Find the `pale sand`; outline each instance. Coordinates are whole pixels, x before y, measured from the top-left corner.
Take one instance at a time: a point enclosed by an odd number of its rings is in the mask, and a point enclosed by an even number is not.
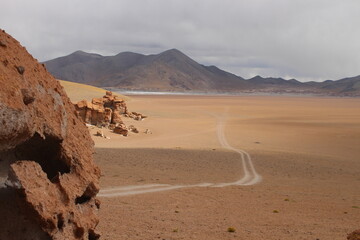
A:
[[[101,197],[102,205],[100,212],[101,221],[99,227],[105,239],[346,239],[346,234],[360,226],[360,203],[360,99],[291,97],[222,97],[168,96],[134,96],[128,104],[130,110],[147,114],[149,118],[140,122],[125,118],[127,124],[132,124],[140,129],[141,133],[124,137],[105,131],[110,140],[94,136],[97,152],[95,157],[103,172],[101,185],[103,189],[134,185],[141,188],[150,184],[163,184],[167,186],[187,185],[210,182],[215,183],[231,182],[239,179],[244,173],[238,153],[223,147],[217,133],[219,118],[224,117],[224,135],[228,144],[235,148],[244,150],[250,153],[256,169],[263,179],[260,183],[250,186],[175,188],[167,191],[106,198]],[[237,229],[235,233],[226,232],[231,225]],[[153,134],[142,133],[149,128]],[[91,129],[93,135],[97,129]]]
[[[76,83],[63,80],[58,80],[61,86],[63,87],[71,101],[75,103],[79,101],[84,100],[91,101],[93,97],[94,98],[99,98],[105,95],[106,91],[104,89],[84,84]],[[116,95],[127,101],[131,99],[130,98],[126,96],[119,94],[114,94]]]

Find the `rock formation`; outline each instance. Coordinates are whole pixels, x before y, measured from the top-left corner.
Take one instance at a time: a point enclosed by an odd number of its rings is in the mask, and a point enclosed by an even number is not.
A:
[[[47,239],[63,240],[82,239],[96,240],[100,236],[94,231],[98,221],[96,214],[99,207],[99,202],[95,197],[99,190],[100,169],[93,163],[93,143],[87,128],[77,116],[75,108],[66,95],[59,83],[16,40],[2,30],[0,31],[0,130],[0,239],[14,240]]]
[[[75,104],[75,107],[79,116],[85,123],[93,125],[100,127],[106,127],[110,129],[115,133],[127,136],[130,131],[136,133],[140,132],[131,124],[131,128],[127,128],[123,122],[121,116],[123,115],[126,117],[132,118],[139,121],[147,117],[145,115],[135,112],[129,112],[127,107],[125,101],[113,95],[112,91],[107,91],[105,96],[102,98],[93,98],[91,102],[83,100]]]
[[[127,108],[124,100],[120,99],[116,96],[113,96],[112,91],[107,91],[105,96],[102,98],[93,98],[91,103],[85,100],[78,102],[75,106],[79,116],[83,119],[85,123],[103,127],[109,127],[111,123],[115,125],[122,124],[121,115],[127,113]]]
[[[120,124],[116,126],[113,130],[114,133],[120,134],[124,136],[128,136],[129,131],[127,127],[126,128],[125,124]]]

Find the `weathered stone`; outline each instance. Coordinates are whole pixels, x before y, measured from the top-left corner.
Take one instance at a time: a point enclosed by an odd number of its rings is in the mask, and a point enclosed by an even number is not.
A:
[[[27,89],[21,89],[21,92],[23,97],[23,101],[25,105],[27,105],[31,103],[35,100],[35,94]]]
[[[111,123],[116,124],[122,124],[123,122],[121,118],[121,114],[117,111],[114,111],[112,114],[112,118]]]
[[[92,100],[92,104],[97,105],[103,105],[103,98],[93,98]]]
[[[120,99],[116,96],[114,97],[111,91],[107,91],[105,96],[102,98],[93,98],[91,103],[83,100],[75,104],[76,109],[79,115],[84,121],[86,123],[98,126],[103,126],[107,127],[111,124],[123,124],[123,122],[120,115],[128,111],[124,100]]]
[[[22,66],[16,66],[16,68],[19,74],[23,75],[25,71],[25,68]]]
[[[139,133],[139,131],[135,126],[131,125],[127,128],[130,130],[130,131],[135,133]]]
[[[99,130],[101,131],[97,131],[96,136],[104,137],[104,135],[103,131]]]
[[[152,134],[151,130],[147,129],[143,132],[146,134]]]
[[[105,108],[105,112],[104,121],[106,124],[110,124],[111,122],[112,116],[112,112],[113,112],[111,108]]]
[[[116,126],[116,124],[111,124],[107,127],[111,130],[114,130]]]
[[[116,96],[115,97],[111,91],[106,91],[106,95],[101,98],[93,98],[91,103],[83,100],[75,104],[78,116],[86,123],[100,127],[107,127],[115,133],[127,136],[130,131],[135,133],[139,133],[139,130],[135,127],[131,125],[128,129],[122,120],[122,114],[123,114],[136,120],[141,120],[146,117],[146,116],[136,112],[129,113],[126,105],[125,101]]]
[[[42,240],[79,239],[98,239],[99,235],[94,231],[98,221],[96,214],[99,204],[95,197],[99,189],[100,170],[94,163],[92,158],[93,150],[93,143],[85,125],[77,116],[73,105],[58,82],[14,39],[3,31],[0,31],[0,39],[7,39],[7,48],[0,47],[0,61],[7,64],[0,64],[0,121],[1,125],[0,132],[0,239],[14,240],[19,239],[25,240],[36,239]],[[8,66],[18,66],[16,69]],[[10,174],[5,174],[8,169]],[[7,177],[6,185],[4,182]]]
[[[115,133],[120,134],[124,136],[128,136],[128,132],[129,132],[125,125],[123,124],[119,124],[121,125],[116,126],[113,131]]]
[[[129,117],[134,119],[135,120],[140,121],[144,119],[145,118],[147,118],[147,116],[136,112],[133,112],[125,114],[126,117]]]
[[[93,111],[90,113],[92,113],[91,118],[91,124],[97,126],[102,126],[104,124],[105,114],[105,109],[103,108],[96,108],[94,109],[93,107]]]
[[[87,102],[88,101],[85,100],[81,101],[76,104],[75,103],[75,107],[80,118],[84,120],[87,124],[88,123],[87,120],[88,119],[87,114]]]
[[[1,40],[0,41],[0,46],[3,47],[7,47],[7,45],[5,41]]]

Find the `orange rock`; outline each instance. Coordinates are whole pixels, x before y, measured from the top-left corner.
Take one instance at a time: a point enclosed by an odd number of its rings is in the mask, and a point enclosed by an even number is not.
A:
[[[125,102],[123,101],[116,100],[115,102],[114,100],[114,109],[118,111],[120,114],[124,114],[127,113],[127,107]]]
[[[141,120],[147,116],[141,114],[136,112],[129,113],[126,105],[125,101],[113,95],[112,91],[106,91],[106,95],[101,98],[93,98],[91,103],[84,100],[79,102],[75,105],[78,115],[86,123],[94,125],[103,127],[107,127],[113,131],[113,132],[127,136],[129,131],[124,124],[121,117],[122,114],[127,117],[130,117],[136,120]],[[139,132],[134,126],[130,131],[137,133]]]
[[[132,118],[135,120],[140,121],[145,118],[147,118],[147,116],[136,112],[130,112],[132,113],[128,113],[124,116]]]
[[[128,132],[129,132],[125,125],[123,124],[119,124],[121,125],[116,126],[113,131],[115,133],[120,134],[124,136],[128,136]]]
[[[93,98],[92,101],[93,106],[94,105],[103,106],[103,102],[104,102],[102,98]]]
[[[6,184],[8,188],[0,187],[0,239],[42,239],[52,239],[56,240],[65,239],[98,239],[99,235],[95,231],[98,221],[96,214],[98,207],[96,196],[99,190],[100,169],[93,163],[93,142],[85,125],[76,114],[75,108],[58,82],[14,39],[3,31],[0,31],[0,39],[6,40],[6,47],[0,47],[0,62],[8,62],[0,65],[0,121],[2,125],[0,129],[0,155],[2,163],[9,169],[9,175]],[[84,119],[88,114],[88,103],[82,102],[77,105],[79,115]],[[22,66],[20,70],[13,66]],[[5,186],[1,181],[0,186]]]
[[[86,100],[81,101],[75,104],[76,109],[80,118],[84,120],[84,122],[90,124],[100,126],[109,126],[109,124],[122,124],[123,122],[120,115],[127,113],[127,107],[125,101],[113,95],[111,91],[107,91],[105,96],[102,98],[93,98],[91,102],[87,102]]]
[[[113,112],[111,108],[105,108],[105,112],[104,121],[106,124],[110,124],[112,119],[112,112]]]
[[[123,122],[121,118],[121,116],[120,112],[119,112],[115,110],[114,111],[112,114],[112,119],[111,123],[116,124],[122,124]]]

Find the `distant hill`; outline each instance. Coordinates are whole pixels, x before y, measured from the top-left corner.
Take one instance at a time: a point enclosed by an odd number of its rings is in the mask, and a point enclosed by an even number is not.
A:
[[[359,76],[341,79],[336,81],[330,80],[325,81],[321,82],[309,82],[305,83],[306,85],[311,86],[317,89],[319,89],[319,91],[326,92],[327,94],[337,96],[335,95],[346,96],[360,96],[360,74]]]
[[[360,76],[333,81],[330,80],[322,82],[308,82],[304,83],[300,82],[295,79],[286,80],[281,78],[264,78],[259,76],[246,80],[241,77],[222,70],[214,66],[205,66],[200,64],[176,49],[171,49],[159,54],[151,55],[145,55],[129,52],[123,52],[113,56],[102,56],[98,54],[88,53],[81,51],[75,52],[67,56],[61,57],[45,62],[48,71],[53,74],[56,78],[79,83],[83,83],[101,87],[112,87],[127,90],[151,91],[202,92],[229,92],[234,93],[238,92],[251,93],[261,92],[266,93],[312,94],[343,96],[360,96]]]
[[[201,91],[218,90],[229,91],[248,87],[249,83],[245,80],[233,74],[221,70],[213,66],[209,67],[199,64],[176,49],[172,49],[156,55],[143,55],[129,52],[119,53],[118,55],[106,57],[94,54],[78,51],[66,56],[45,62],[47,69],[57,78],[80,83],[85,83],[101,87],[116,87],[131,90],[173,91]]]

